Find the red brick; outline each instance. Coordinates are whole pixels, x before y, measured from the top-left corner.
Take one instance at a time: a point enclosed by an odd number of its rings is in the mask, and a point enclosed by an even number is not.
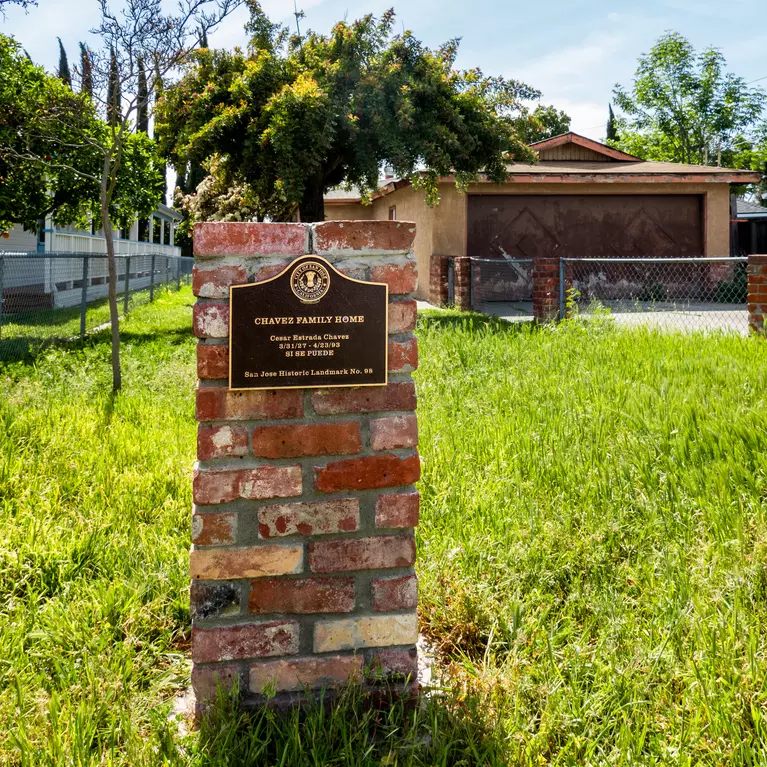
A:
[[[416,409],[416,396],[415,387],[412,382],[393,382],[384,387],[373,387],[343,388],[319,390],[312,393],[312,403],[315,411],[322,415],[387,411],[411,411]]]
[[[296,256],[303,255],[307,252],[308,236],[308,228],[305,224],[291,223],[219,222],[205,222],[194,224],[194,252],[196,257],[235,255],[289,255]]]
[[[295,580],[284,578],[257,579],[252,582],[249,600],[249,612],[255,614],[283,613],[290,614],[339,613],[351,612],[355,605],[355,578],[304,578]]]
[[[416,232],[415,224],[408,222],[381,220],[352,220],[348,221],[329,221],[314,225],[314,252],[319,255],[331,255],[353,251],[399,251],[409,251],[412,247]]]
[[[265,662],[251,665],[249,681],[251,692],[259,693],[272,684],[277,691],[301,691],[307,688],[312,689],[329,688],[361,677],[363,662],[362,656],[347,655],[349,656],[324,656]]]
[[[309,543],[309,563],[312,572],[325,573],[403,567],[411,567],[415,561],[415,542],[413,536],[393,536],[383,535],[360,539],[344,539],[329,541],[313,541]]]
[[[375,521],[377,528],[409,528],[414,527],[418,524],[419,514],[419,494],[415,492],[400,494],[388,494],[379,496],[376,504]]]
[[[195,663],[226,661],[248,658],[280,656],[298,654],[299,625],[293,621],[273,621],[269,622],[204,629],[192,627],[192,658]]]
[[[225,503],[241,498],[256,500],[299,496],[302,490],[301,466],[263,466],[253,469],[243,469],[195,470],[193,480],[193,492],[194,502],[201,505]]]
[[[236,516],[231,513],[208,513],[204,514],[194,514],[192,518],[192,543],[196,545],[208,546],[213,545],[225,545],[234,543],[236,534]]]
[[[248,431],[245,426],[234,424],[215,425],[199,424],[197,442],[197,458],[202,461],[218,458],[246,456],[248,452]]]
[[[390,649],[376,649],[370,653],[368,665],[370,677],[395,675],[416,678],[418,672],[417,649],[413,648],[407,649],[394,648]]]
[[[194,665],[191,674],[191,680],[196,700],[200,702],[214,702],[218,699],[219,687],[224,695],[231,693],[235,688],[239,689],[240,681],[240,669],[236,666],[226,665],[206,666]]]
[[[259,530],[260,536],[266,539],[294,535],[315,535],[357,531],[359,527],[359,499],[339,499],[325,502],[310,502],[282,504],[264,507],[258,510]]]
[[[195,470],[193,477],[193,498],[195,503],[202,505],[223,503],[235,500],[240,497],[240,471],[235,470],[203,471]]]
[[[193,331],[196,336],[202,338],[227,338],[229,334],[229,303],[197,303],[193,307]]]
[[[246,420],[296,418],[303,415],[303,392],[299,390],[230,391],[223,387],[213,387],[199,386],[197,390],[196,415],[198,421],[227,420]]]
[[[346,455],[358,453],[361,449],[361,437],[359,421],[349,422],[317,424],[302,424],[279,426],[266,426],[256,428],[253,433],[253,455],[272,459],[305,456],[330,455]]]
[[[401,577],[374,579],[371,584],[372,609],[377,612],[390,612],[408,609],[414,609],[417,605],[417,579],[415,574]]]
[[[417,314],[417,305],[415,300],[400,301],[390,302],[388,310],[388,332],[392,334],[410,331],[414,330],[416,324]]]
[[[418,481],[420,474],[420,460],[417,455],[404,458],[385,454],[344,460],[330,463],[324,467],[315,467],[315,489],[324,492],[334,492],[344,490],[360,490],[409,485]]]
[[[388,284],[390,295],[401,294],[410,294],[416,289],[417,279],[417,273],[415,263],[409,263],[404,265],[388,265],[373,267],[371,270],[371,280],[375,282],[382,282]]]
[[[242,471],[240,490],[240,497],[251,500],[262,500],[272,498],[294,497],[302,494],[302,471],[300,466],[262,466],[255,469]]]
[[[229,354],[227,345],[219,344],[216,345],[197,343],[197,374],[200,379],[224,379],[228,378],[229,372]]]
[[[390,341],[388,345],[388,366],[389,372],[411,372],[418,368],[418,348],[416,339],[413,338],[406,341]]]
[[[417,418],[414,414],[405,416],[392,416],[374,419],[370,423],[370,436],[372,449],[377,451],[413,447],[417,446],[418,438],[418,427]]]
[[[207,298],[229,298],[229,285],[244,284],[248,282],[248,275],[244,268],[237,266],[219,266],[214,269],[202,270],[196,265],[193,268],[193,295]]]

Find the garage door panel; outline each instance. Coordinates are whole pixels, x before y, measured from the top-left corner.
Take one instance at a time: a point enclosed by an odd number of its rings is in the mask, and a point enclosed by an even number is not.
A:
[[[468,255],[480,257],[502,257],[530,258],[552,255],[567,257],[641,257],[698,256],[703,254],[702,199],[700,195],[474,195],[469,197],[468,222]]]

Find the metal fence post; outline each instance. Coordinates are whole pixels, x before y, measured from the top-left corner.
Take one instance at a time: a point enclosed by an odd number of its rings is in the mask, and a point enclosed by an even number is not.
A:
[[[87,297],[88,279],[89,263],[90,257],[84,254],[83,259],[82,284],[81,293],[81,305],[80,328],[80,338],[83,339],[85,335],[86,329]]]
[[[130,275],[130,256],[126,256],[126,267],[124,285],[124,315],[128,315],[129,297]]]
[[[175,264],[176,262],[176,271],[177,289],[180,290],[181,288],[181,268],[180,259],[176,259]]]
[[[150,303],[153,302],[154,292],[154,286],[155,264],[155,254],[152,254],[151,257],[150,280]]]
[[[3,314],[4,292],[4,258],[2,254],[0,254],[0,336],[2,333],[2,318]]]
[[[559,317],[560,321],[566,319],[566,288],[565,284],[566,268],[566,262],[564,258],[560,258],[559,265]]]

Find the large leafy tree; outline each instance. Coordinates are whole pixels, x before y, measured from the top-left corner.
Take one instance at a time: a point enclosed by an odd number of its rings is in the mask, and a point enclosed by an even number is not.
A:
[[[681,34],[669,32],[662,36],[648,53],[639,59],[633,85],[629,90],[617,84],[614,91],[615,102],[624,114],[618,122],[620,137],[616,144],[629,153],[648,159],[710,165],[731,165],[742,167],[744,147],[748,144],[753,150],[756,133],[766,102],[765,92],[758,88],[750,88],[743,78],[727,72],[725,59],[718,49],[708,48],[698,53]]]
[[[558,110],[552,106],[538,105],[533,111],[524,108],[519,117],[513,122],[519,138],[529,144],[540,141],[569,132],[570,128],[571,118],[563,111]]]
[[[453,174],[461,186],[483,173],[498,183],[506,179],[508,160],[531,157],[515,128],[521,101],[540,97],[537,91],[519,82],[484,76],[480,70],[455,71],[457,40],[450,41],[435,51],[424,46],[409,32],[394,34],[394,15],[391,10],[378,19],[370,15],[352,23],[340,22],[327,34],[290,35],[284,27],[271,23],[255,0],[249,0],[251,41],[247,53],[197,50],[180,82],[167,90],[158,112],[157,135],[164,152],[182,176],[195,164],[206,163],[218,176],[212,187],[224,189],[243,187],[258,216],[287,218],[298,210],[303,221],[323,220],[325,190],[343,183],[357,185],[365,196],[377,188],[380,165],[385,162],[425,191],[429,203],[438,202],[438,178]]]

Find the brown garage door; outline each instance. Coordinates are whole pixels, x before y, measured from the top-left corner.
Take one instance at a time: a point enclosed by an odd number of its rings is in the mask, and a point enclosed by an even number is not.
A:
[[[692,195],[551,195],[531,196],[471,195],[468,202],[468,256],[485,258],[500,257],[528,258],[555,255],[566,257],[669,257],[698,256],[703,255],[702,212],[702,196]]]

